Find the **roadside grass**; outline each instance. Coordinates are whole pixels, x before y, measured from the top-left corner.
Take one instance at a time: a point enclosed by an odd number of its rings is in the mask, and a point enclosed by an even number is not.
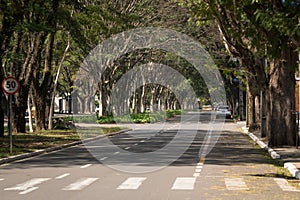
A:
[[[83,136],[75,130],[50,130],[42,131],[35,133],[21,133],[13,134],[12,139],[13,137],[12,143],[13,145],[12,150],[12,154],[10,154],[10,139],[8,135],[9,134],[5,134],[4,138],[0,138],[0,158],[5,158],[7,157],[24,153],[34,152],[34,151],[51,147],[59,146],[65,144],[66,144],[84,139],[93,137],[98,136],[103,134],[107,134],[119,131],[122,129],[118,127],[102,127],[101,129],[93,130],[87,130]]]
[[[284,168],[284,162],[281,160],[274,159],[270,156],[268,152],[264,150],[261,150],[261,154],[264,156],[268,163],[274,166],[276,171],[276,173],[274,173],[260,174],[259,176],[269,177],[274,178],[282,178],[286,179],[289,183],[291,185],[295,187],[300,190],[300,180],[299,180],[292,176],[288,169]],[[257,149],[261,149],[259,145],[254,142],[251,138],[247,136],[248,139]]]

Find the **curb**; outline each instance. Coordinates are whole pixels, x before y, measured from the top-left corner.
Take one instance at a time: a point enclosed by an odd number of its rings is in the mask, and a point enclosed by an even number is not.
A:
[[[284,168],[287,168],[292,175],[298,179],[300,179],[300,171],[293,163],[287,162],[288,163],[284,163]]]
[[[243,132],[247,135],[263,149],[265,149],[273,159],[280,159],[281,157],[276,151],[271,148],[252,133],[248,131],[248,128],[244,126],[245,127],[242,127]],[[293,163],[289,162],[285,163],[284,164],[284,168],[287,168],[289,171],[295,178],[300,179],[300,171]]]
[[[86,139],[69,143],[58,146],[34,151],[35,152],[26,153],[18,155],[12,156],[5,158],[0,159],[0,165],[7,164],[5,163],[10,163],[15,161],[22,160],[28,158],[33,157],[46,153],[48,153],[61,150],[64,149],[74,146],[86,143],[91,142],[104,137],[109,136],[117,135],[122,133],[130,131],[132,129],[127,129],[123,130],[105,135],[102,135],[91,138]]]

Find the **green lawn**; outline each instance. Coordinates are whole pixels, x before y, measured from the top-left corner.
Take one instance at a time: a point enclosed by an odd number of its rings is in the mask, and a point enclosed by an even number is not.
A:
[[[24,153],[32,152],[37,150],[46,148],[53,147],[81,140],[83,138],[88,138],[97,136],[100,134],[108,134],[114,132],[120,131],[122,129],[118,127],[103,127],[99,134],[99,129],[96,131],[90,131],[82,135],[82,134],[79,135],[76,131],[72,130],[60,130],[42,131],[38,133],[13,134],[13,151],[10,155],[10,140],[8,135],[6,133],[4,138],[0,138],[0,158],[4,158],[12,155],[16,155]]]

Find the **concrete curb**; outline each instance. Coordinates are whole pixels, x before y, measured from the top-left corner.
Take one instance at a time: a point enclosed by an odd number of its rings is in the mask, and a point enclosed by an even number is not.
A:
[[[293,163],[287,162],[288,163],[284,163],[284,168],[287,168],[292,175],[298,179],[300,179],[300,171]]]
[[[265,149],[273,159],[280,159],[281,157],[276,151],[271,148],[266,144],[262,141],[256,136],[253,133],[249,132],[247,127],[242,127],[243,132],[247,135],[263,149]],[[300,171],[293,163],[289,162],[285,163],[284,164],[284,168],[287,168],[289,171],[295,178],[300,179]]]
[[[10,163],[16,161],[21,160],[32,157],[40,155],[46,153],[48,153],[61,150],[64,149],[74,146],[86,143],[91,142],[104,137],[106,136],[110,136],[119,134],[130,131],[132,129],[126,129],[124,130],[123,130],[105,135],[102,135],[91,138],[86,139],[66,144],[60,146],[52,147],[35,151],[34,152],[26,153],[18,155],[12,156],[5,158],[0,159],[0,165],[7,164],[5,163]]]

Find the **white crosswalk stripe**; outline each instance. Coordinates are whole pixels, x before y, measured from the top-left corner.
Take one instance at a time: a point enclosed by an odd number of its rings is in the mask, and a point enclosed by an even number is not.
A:
[[[65,173],[54,178],[34,178],[22,183],[16,185],[12,187],[3,188],[6,191],[18,191],[20,195],[24,195],[36,190],[39,189],[39,185],[50,180],[57,181],[70,175],[70,173]],[[199,180],[199,174],[195,173],[193,177],[176,177],[176,179],[172,181],[170,179],[170,183],[173,182],[171,190],[194,190],[195,185],[198,178]],[[144,184],[148,178],[146,177],[130,177],[125,180],[117,187],[114,189],[121,190],[137,190],[141,188],[142,184]],[[238,177],[225,177],[224,179],[225,185],[227,190],[236,191],[250,190],[245,181],[244,178]],[[92,177],[82,178],[62,188],[62,190],[75,191],[82,190],[89,186],[98,180],[100,178]],[[291,186],[287,180],[283,178],[274,178],[274,184],[278,185],[282,191],[287,192],[300,192],[300,190],[295,187]],[[7,180],[0,177],[0,181]]]
[[[172,190],[192,190],[194,189],[194,185],[196,180],[196,177],[177,177],[172,187]]]
[[[225,178],[224,181],[225,179],[225,184],[227,189],[230,190],[249,190],[249,189],[244,181],[244,179],[242,178]]]
[[[77,181],[69,185],[62,189],[65,190],[81,190],[90,185],[99,179],[97,178],[84,178],[80,179]]]
[[[52,178],[36,178],[32,179],[23,183],[19,184],[16,185],[16,186],[8,188],[3,189],[7,191],[13,190],[18,191],[22,191],[18,194],[26,194],[34,190],[38,189],[39,188],[35,186],[38,185],[42,183],[51,179]]]
[[[148,178],[144,177],[131,177],[126,180],[120,185],[119,185],[117,189],[120,190],[135,190],[139,188],[141,186],[142,182],[146,180]]]
[[[274,178],[274,180],[277,184],[283,191],[296,192],[300,192],[300,190],[299,190],[295,187],[291,186],[288,182],[288,181],[282,178]]]

